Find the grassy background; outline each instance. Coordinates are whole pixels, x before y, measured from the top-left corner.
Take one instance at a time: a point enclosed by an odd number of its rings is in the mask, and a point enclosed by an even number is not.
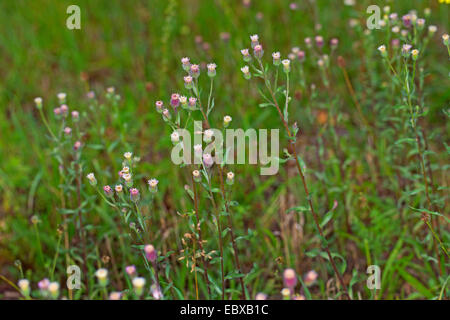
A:
[[[154,109],[154,101],[164,99],[184,86],[179,58],[186,56],[200,63],[215,62],[218,66],[213,121],[219,123],[225,114],[232,115],[234,128],[279,128],[281,123],[273,109],[257,107],[262,102],[255,85],[244,80],[239,69],[243,64],[239,50],[249,46],[249,34],[259,33],[268,57],[270,52],[279,50],[284,57],[294,45],[304,48],[303,38],[322,34],[327,41],[334,36],[340,39],[339,50],[330,57],[333,99],[331,104],[314,62],[310,60],[305,67],[308,89],[295,84],[290,118],[298,121],[301,128],[300,149],[308,168],[313,199],[320,215],[324,215],[337,200],[338,206],[326,232],[347,281],[352,284],[354,296],[372,297],[365,284],[367,264],[379,264],[382,268],[383,288],[378,298],[432,298],[438,296],[448,273],[438,274],[432,248],[432,239],[409,206],[418,207],[425,202],[413,153],[399,161],[399,156],[408,152],[394,144],[406,133],[393,131],[390,123],[396,95],[376,49],[386,38],[380,30],[365,35],[363,29],[349,27],[349,18],[357,18],[363,24],[367,6],[379,1],[359,1],[355,7],[346,7],[339,1],[301,1],[297,11],[289,10],[289,1],[255,1],[247,8],[239,1],[155,1],[76,1],[81,8],[81,30],[68,30],[65,26],[67,6],[74,1],[18,1],[0,2],[0,133],[0,272],[14,280],[20,275],[12,263],[19,258],[29,279],[38,280],[48,275],[41,264],[35,232],[30,222],[31,215],[38,215],[45,263],[52,261],[57,244],[59,175],[56,162],[51,158],[48,140],[33,103],[34,96],[42,96],[49,116],[58,92],[67,92],[69,106],[82,112],[85,117],[100,120],[100,125],[87,128],[89,146],[85,152],[85,172],[95,171],[101,185],[119,170],[122,152],[130,150],[141,157],[140,173],[160,179],[160,191],[152,210],[154,238],[160,250],[168,255],[167,272],[176,289],[173,298],[194,298],[192,273],[177,259],[183,246],[181,239],[187,230],[186,221],[176,214],[192,208],[183,186],[189,182],[189,172],[176,168],[170,161],[170,132]],[[236,166],[237,182],[231,194],[238,203],[233,216],[237,236],[251,235],[239,244],[250,296],[261,291],[277,298],[282,287],[281,270],[292,265],[300,275],[312,269],[319,271],[319,283],[310,291],[314,298],[330,296],[332,272],[320,256],[320,244],[308,213],[285,213],[290,207],[306,205],[304,193],[292,167],[288,164],[277,176],[261,177],[256,166]],[[448,122],[442,111],[449,103],[448,58],[439,36],[448,29],[448,6],[434,1],[397,1],[389,3],[399,16],[414,8],[421,16],[425,7],[432,7],[431,23],[438,26],[438,34],[432,41],[426,54],[426,84],[427,114],[422,125],[429,130],[435,184],[442,186],[436,200],[445,215],[447,155],[443,151],[448,140]],[[112,256],[106,244],[117,236],[108,218],[109,208],[98,200],[87,216],[91,226],[90,270],[94,272],[104,255]],[[369,151],[357,114],[336,61],[337,54],[343,56],[365,115],[377,129],[376,149]],[[117,120],[110,120],[112,111],[102,110],[100,116],[89,108],[86,93],[93,89],[101,99],[105,88],[113,85],[122,98]],[[119,269],[133,261],[132,253],[117,251],[116,258]],[[382,179],[380,185],[371,172],[373,158],[378,158]],[[65,264],[62,254],[58,259],[57,278],[63,281]],[[210,227],[210,249],[216,248],[212,222],[205,221]],[[330,118],[336,119],[334,135],[327,124]],[[231,255],[228,251],[227,270],[233,270]],[[448,241],[448,225],[443,225],[444,239]],[[309,88],[313,82],[317,88],[316,97]],[[227,42],[220,37],[222,32],[230,34]],[[228,286],[235,289],[237,284],[231,281]],[[86,196],[95,194],[87,187]],[[11,290],[2,282],[4,292]],[[322,26],[320,31],[314,31],[317,24]]]

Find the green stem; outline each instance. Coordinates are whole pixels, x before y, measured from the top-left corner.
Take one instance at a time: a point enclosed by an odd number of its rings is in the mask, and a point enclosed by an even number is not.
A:
[[[58,258],[59,252],[60,243],[62,239],[62,234],[60,234],[58,238],[58,242],[57,243],[55,255],[53,261],[52,267],[50,275],[50,278],[53,282],[53,277],[56,266],[57,258]]]

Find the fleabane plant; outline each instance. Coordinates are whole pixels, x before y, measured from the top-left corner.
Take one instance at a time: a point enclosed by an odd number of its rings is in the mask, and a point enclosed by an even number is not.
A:
[[[202,235],[202,219],[209,220],[211,212],[216,227],[219,250],[218,262],[220,262],[221,298],[225,299],[226,287],[224,261],[227,253],[224,244],[224,235],[229,234],[231,239],[235,270],[229,272],[226,279],[238,279],[242,298],[246,299],[246,290],[240,263],[238,249],[232,223],[230,193],[236,176],[232,171],[226,170],[223,152],[223,141],[217,138],[219,133],[222,137],[225,130],[232,123],[232,116],[226,114],[222,116],[223,121],[215,129],[211,124],[210,115],[215,106],[214,91],[214,80],[217,74],[217,66],[214,62],[206,65],[206,72],[202,71],[199,65],[191,62],[190,58],[184,56],[181,60],[182,69],[187,73],[183,76],[184,90],[171,94],[167,102],[160,100],[155,103],[156,111],[161,114],[163,119],[171,128],[170,140],[174,146],[173,152],[182,152],[187,158],[183,163],[173,162],[181,167],[188,167],[191,178],[191,187],[187,186],[186,190],[193,202],[193,210],[187,215],[193,222],[192,235],[187,236],[193,243],[192,253],[189,266],[194,273],[196,290],[196,297],[199,298],[199,289],[197,273],[197,269],[202,272],[207,289],[207,296],[211,297],[212,295],[209,265],[218,261],[213,257],[214,250],[208,252],[204,246],[206,241]],[[196,136],[201,133],[199,142],[194,139],[193,154],[194,161],[191,162],[190,137],[183,134],[192,122]],[[206,217],[202,218],[201,205],[202,192],[212,206],[205,207]],[[205,77],[205,72],[209,83],[206,93],[206,97],[202,95],[203,91],[200,85],[200,77]],[[227,216],[227,223],[225,227],[222,221],[223,216]],[[201,261],[201,269],[197,260]]]
[[[294,161],[297,171],[302,183],[310,211],[312,215],[323,248],[338,280],[344,295],[349,298],[347,287],[337,267],[319,221],[319,217],[315,210],[305,174],[305,167],[303,162],[298,154],[296,144],[297,139],[298,127],[296,122],[291,125],[289,122],[289,104],[291,100],[290,91],[290,76],[293,66],[291,59],[283,58],[279,52],[274,52],[271,57],[272,61],[271,66],[264,62],[264,50],[258,35],[250,35],[251,49],[242,49],[241,52],[246,65],[241,68],[244,78],[250,80],[252,77],[261,78],[264,84],[264,89],[259,89],[259,93],[265,102],[259,106],[266,107],[273,107],[277,112],[288,137],[292,151],[286,160]],[[314,39],[318,47],[323,46],[323,38],[319,36]],[[324,70],[326,59],[320,58],[318,64],[320,69]],[[280,68],[285,77],[284,85],[280,84],[279,77]],[[325,86],[329,87],[325,76],[323,72],[323,74]],[[283,96],[284,101],[280,102],[279,93]],[[299,54],[300,50],[295,50],[300,60]],[[300,57],[304,59],[304,52]]]
[[[149,226],[151,223],[151,205],[158,191],[158,187],[159,181],[155,178],[150,178],[146,180],[146,187],[142,186],[141,179],[137,178],[136,169],[141,158],[134,156],[132,152],[128,151],[123,154],[123,159],[121,163],[122,168],[117,174],[116,180],[111,183],[100,186],[98,181],[93,172],[87,174],[86,178],[99,195],[110,207],[114,209],[121,218],[124,225],[132,236],[132,245],[138,248],[144,265],[153,278],[153,286],[155,291],[159,292],[158,296],[162,296],[162,290],[159,279],[158,273],[157,252],[154,246],[149,243],[155,240],[149,230]],[[134,298],[140,298],[143,293],[140,284],[145,285],[145,279],[141,281],[132,281],[134,288]]]
[[[416,12],[410,12],[402,16],[402,20],[389,18],[387,22],[394,28],[404,28],[400,35],[400,39],[396,38],[392,39],[390,45],[381,44],[378,48],[390,78],[400,92],[397,101],[397,107],[404,119],[404,128],[410,133],[412,137],[399,139],[395,144],[399,144],[403,141],[411,141],[414,147],[413,151],[417,156],[418,167],[422,182],[422,190],[425,195],[426,204],[422,204],[418,198],[417,202],[423,207],[415,208],[412,202],[409,208],[419,213],[434,239],[435,254],[439,265],[440,274],[444,271],[441,254],[447,259],[450,257],[447,249],[442,240],[439,220],[442,203],[438,196],[437,188],[433,183],[433,174],[429,160],[426,156],[430,153],[427,149],[428,143],[427,139],[426,126],[421,124],[429,112],[429,108],[425,99],[425,61],[424,57],[427,52],[427,47],[437,30],[437,26],[429,25],[427,29],[425,19],[417,17]],[[448,34],[442,36],[443,43],[449,53]]]

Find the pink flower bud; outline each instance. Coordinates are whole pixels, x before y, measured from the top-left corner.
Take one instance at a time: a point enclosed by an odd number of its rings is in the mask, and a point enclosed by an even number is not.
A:
[[[66,117],[68,113],[68,109],[69,110],[67,105],[64,104],[60,106],[61,114],[65,117]]]
[[[107,197],[112,197],[114,193],[113,192],[112,188],[108,185],[107,185],[103,187],[104,192]]]
[[[80,141],[76,141],[74,144],[73,149],[76,151],[80,149],[82,144],[81,143]]]
[[[305,45],[308,47],[306,48],[311,48],[312,46],[312,42],[311,38],[308,37],[304,39]]]
[[[170,103],[173,108],[177,108],[179,105],[180,104],[179,95],[178,93],[173,93],[171,96],[171,98]]]
[[[130,197],[131,201],[136,202],[138,202],[140,198],[140,194],[138,189],[134,188],[130,189]]]
[[[254,54],[256,58],[262,58],[264,52],[262,46],[259,44],[254,47]]]
[[[311,285],[317,280],[318,276],[317,272],[313,270],[310,270],[305,276],[304,281],[307,286]]]
[[[259,37],[256,33],[255,35],[251,35],[250,37],[251,41],[251,45],[253,49],[256,45],[260,44],[259,43]]]
[[[61,110],[58,106],[58,108],[55,108],[53,111],[55,116],[58,118],[61,116]]]
[[[322,48],[324,44],[324,41],[322,36],[316,36],[315,39],[316,44],[318,48]]]
[[[203,155],[203,161],[206,168],[211,168],[214,163],[214,161],[211,155],[211,154],[206,153],[204,154]]]
[[[193,80],[192,76],[189,75],[184,77],[185,88],[187,89],[191,89],[193,86]]]
[[[73,111],[71,112],[72,120],[76,122],[79,120],[79,112],[77,111]]]
[[[133,265],[129,265],[131,266],[127,266],[125,269],[126,273],[131,277],[136,275],[136,267]]]
[[[157,258],[157,253],[153,245],[149,244],[144,247],[144,249],[146,256],[147,259],[152,262],[155,262]]]
[[[190,59],[187,57],[185,57],[181,59],[182,64],[183,68],[185,71],[189,71],[190,69]]]
[[[156,101],[155,104],[156,109],[158,113],[162,113],[164,104],[163,103],[162,101]]]
[[[285,270],[283,274],[284,282],[285,286],[291,289],[293,289],[295,286],[297,282],[296,274],[294,270],[290,268],[289,268]]]
[[[339,41],[337,38],[334,38],[330,40],[330,45],[333,50],[337,48]]]
[[[192,77],[197,78],[199,77],[200,73],[200,69],[199,65],[195,64],[192,64],[190,67],[190,73]]]

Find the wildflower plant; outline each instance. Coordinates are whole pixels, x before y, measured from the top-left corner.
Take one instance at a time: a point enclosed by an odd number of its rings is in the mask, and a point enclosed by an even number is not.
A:
[[[213,141],[214,133],[210,120],[210,115],[215,106],[214,91],[214,80],[217,74],[215,62],[207,64],[207,76],[209,80],[206,102],[201,86],[200,78],[202,77],[199,65],[192,63],[189,58],[185,57],[180,60],[185,73],[184,79],[186,95],[175,93],[171,95],[169,104],[173,110],[163,109],[163,120],[168,124],[172,131],[171,140],[173,144],[180,145],[183,152],[187,152],[188,144],[179,137],[178,130],[189,128],[193,122],[195,132],[203,130],[196,126],[195,120],[199,113],[206,128],[202,131],[203,141],[209,146],[213,145],[213,149],[203,148],[202,144],[194,144],[194,157],[198,160],[189,166],[192,187],[185,188],[193,201],[193,211],[187,215],[190,220],[189,224],[195,226],[191,230],[193,237],[192,269],[195,273],[196,285],[196,297],[199,297],[197,278],[197,269],[203,273],[209,297],[212,293],[210,286],[211,280],[208,271],[208,264],[216,263],[217,259],[208,260],[212,253],[208,253],[204,248],[204,237],[202,237],[202,220],[209,220],[212,216],[217,229],[221,285],[221,298],[225,299],[226,289],[225,279],[238,279],[241,290],[241,298],[246,299],[246,291],[239,259],[239,254],[232,222],[229,197],[226,184],[231,185],[234,180],[233,172],[226,174],[224,163],[215,163],[221,156],[218,151],[217,141]],[[224,261],[225,257],[224,236],[228,233],[230,234],[235,270],[225,276]],[[203,191],[212,204],[212,212],[207,212],[206,218],[201,218],[200,203],[201,191]],[[222,125],[222,132],[229,126],[232,120],[232,116],[224,115]],[[158,113],[164,103],[160,100],[154,104]],[[222,220],[223,215],[227,217],[228,224],[224,227]],[[201,257],[203,269],[198,266],[197,257]],[[217,192],[220,196],[220,204],[216,198]],[[214,186],[217,182],[219,187]]]
[[[285,76],[285,85],[280,85],[278,81],[280,66],[277,61],[273,61],[272,66],[274,71],[270,72],[269,64],[264,64],[262,57],[262,46],[259,42],[258,36],[250,36],[252,43],[254,57],[245,61],[249,63],[255,77],[261,78],[265,86],[265,94],[263,90],[259,89],[259,93],[265,102],[260,104],[260,107],[274,107],[281,121],[292,149],[292,153],[286,152],[288,157],[282,161],[293,160],[302,183],[306,196],[307,202],[320,238],[322,247],[326,254],[345,295],[349,297],[346,286],[334,260],[333,256],[329,248],[328,242],[324,235],[319,219],[314,207],[305,175],[305,166],[303,161],[297,151],[297,138],[298,128],[297,123],[289,125],[289,104],[291,100],[290,91],[291,60],[287,59],[282,59],[281,63],[283,72]],[[319,67],[322,71],[323,78],[325,86],[329,86],[324,69],[326,65],[323,58],[319,58]],[[316,44],[320,50],[323,46],[323,38],[320,36],[316,36]],[[284,99],[284,104],[279,103],[277,97],[280,93]],[[251,75],[243,76],[248,80]],[[277,60],[279,54],[275,53]],[[258,48],[258,52],[255,52],[255,48]],[[246,66],[248,71],[250,66]]]

